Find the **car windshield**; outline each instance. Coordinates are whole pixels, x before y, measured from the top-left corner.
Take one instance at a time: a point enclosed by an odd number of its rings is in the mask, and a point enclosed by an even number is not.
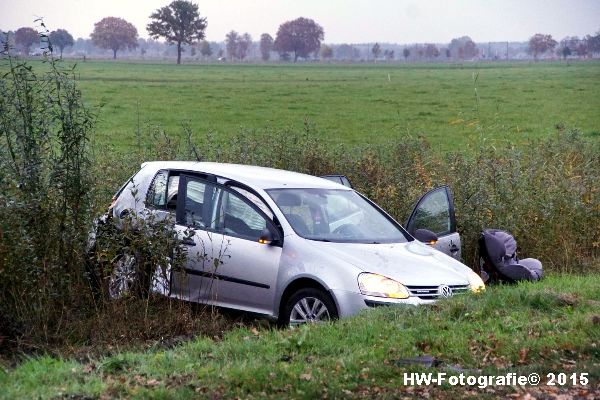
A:
[[[351,190],[310,188],[308,189],[273,189],[267,190],[294,230],[299,235],[307,239],[334,242],[371,243],[396,243],[407,242],[409,237],[402,228],[388,218],[357,193]]]

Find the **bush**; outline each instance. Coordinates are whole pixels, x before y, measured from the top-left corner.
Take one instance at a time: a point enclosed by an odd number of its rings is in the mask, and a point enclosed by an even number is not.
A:
[[[142,284],[135,294],[145,298],[157,266],[177,268],[185,258],[173,229],[173,221],[159,220],[142,220],[133,214],[128,219],[127,230],[103,229],[99,251],[91,254],[88,247],[88,237],[94,217],[107,209],[110,197],[135,167],[114,153],[95,153],[89,141],[96,117],[83,102],[72,70],[64,70],[60,63],[50,58],[46,60],[41,74],[26,64],[6,55],[6,72],[0,80],[0,239],[0,347],[24,344],[28,348],[86,342],[102,336],[81,328],[99,323],[109,330],[106,321],[123,321],[110,316],[111,312],[121,315],[124,306],[106,307],[106,286],[118,259],[125,251],[136,255]],[[154,333],[168,331],[179,333],[183,327],[197,327],[206,316],[196,315],[191,323],[173,324],[179,315],[186,321],[190,320],[190,310],[177,306],[174,318],[164,318],[159,311],[152,315],[150,302],[146,302],[144,311],[130,314],[138,316],[128,328],[132,332],[162,323],[164,330],[153,329]],[[123,302],[139,309],[140,302]],[[215,321],[210,314],[207,326]],[[166,150],[155,146],[154,152]],[[151,332],[141,337],[154,337]]]
[[[48,337],[64,323],[66,306],[75,302],[79,294],[72,289],[80,285],[82,276],[82,252],[87,234],[86,227],[89,219],[91,182],[88,143],[95,116],[83,105],[80,92],[76,87],[71,71],[63,70],[53,61],[47,63],[47,72],[41,75],[35,73],[31,67],[10,57],[6,59],[8,71],[0,81],[0,239],[0,301],[3,313],[11,328],[24,332],[33,332],[42,337]]]

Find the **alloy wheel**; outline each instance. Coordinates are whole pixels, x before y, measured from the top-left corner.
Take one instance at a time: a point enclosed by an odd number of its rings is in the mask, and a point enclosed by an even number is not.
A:
[[[134,256],[125,253],[117,262],[114,271],[110,278],[108,288],[109,296],[114,299],[122,297],[131,291],[135,285],[137,272],[136,269],[136,261]]]
[[[298,325],[308,323],[314,323],[326,321],[330,321],[331,317],[328,309],[324,302],[315,297],[304,297],[297,301],[295,305],[293,306],[290,317],[290,325]]]

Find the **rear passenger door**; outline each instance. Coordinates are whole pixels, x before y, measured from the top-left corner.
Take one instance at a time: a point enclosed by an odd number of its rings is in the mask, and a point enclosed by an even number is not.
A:
[[[460,261],[461,257],[461,243],[460,236],[456,229],[456,221],[452,195],[448,186],[443,186],[434,189],[425,194],[417,203],[410,216],[406,224],[406,228],[410,234],[414,236],[417,229],[426,229],[435,233],[438,237],[438,241],[431,246]]]
[[[203,302],[212,302],[216,301],[219,286],[219,282],[212,279],[216,268],[214,259],[220,257],[219,250],[223,241],[222,236],[213,230],[214,208],[217,194],[216,179],[208,175],[195,175],[182,173],[179,177],[179,182],[176,204],[176,229],[185,246],[187,246],[187,257],[184,268],[173,272],[173,276],[171,284],[171,295],[192,301]]]

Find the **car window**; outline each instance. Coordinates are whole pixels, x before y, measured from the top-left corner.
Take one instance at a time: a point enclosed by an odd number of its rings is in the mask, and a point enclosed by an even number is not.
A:
[[[448,233],[451,229],[450,210],[450,205],[445,190],[436,190],[425,197],[416,210],[411,225],[411,231],[415,231],[418,229],[427,229],[439,235]]]
[[[166,204],[167,194],[167,187],[168,171],[162,170],[157,173],[152,182],[147,193],[146,200],[146,206],[153,208],[164,208]]]
[[[224,189],[220,190],[221,194],[217,219],[217,230],[225,234],[244,238],[257,241],[261,236],[263,231],[267,226],[267,222],[263,215],[245,201],[240,194],[234,191]]]
[[[170,175],[168,180],[167,195],[167,202],[166,206],[167,210],[174,211],[176,210],[177,199],[177,195],[179,183],[179,175]]]
[[[230,187],[239,193],[254,204],[272,220],[274,216],[270,209],[264,202],[262,199],[253,193],[245,189],[235,186]]]
[[[311,213],[310,208],[307,204],[293,204],[291,205],[285,205],[279,207],[285,216],[288,220],[292,219],[295,223],[291,222],[292,224],[300,227],[301,231],[312,234],[315,230],[315,221]]]
[[[311,188],[293,189],[268,189],[267,193],[271,196],[295,232],[306,239],[337,242],[374,243],[401,243],[409,240],[402,228],[392,220],[353,190]]]
[[[343,197],[339,196],[333,196],[329,195],[327,198],[326,207],[327,213],[329,217],[330,223],[338,221],[342,219],[350,216],[360,211],[358,206],[347,199]]]
[[[205,229],[211,227],[210,214],[211,205],[213,204],[214,191],[214,186],[205,182],[197,180],[190,179],[186,181],[186,195],[184,204],[185,218],[186,225],[195,228]]]

